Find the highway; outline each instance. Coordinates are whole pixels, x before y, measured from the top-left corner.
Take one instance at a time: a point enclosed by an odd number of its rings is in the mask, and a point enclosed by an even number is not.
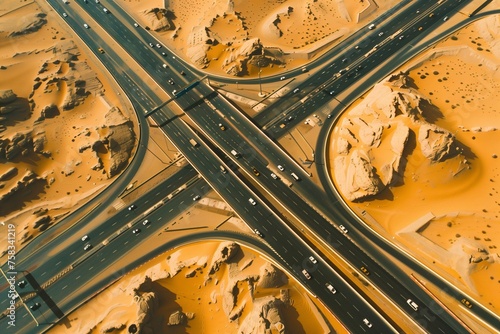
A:
[[[196,167],[206,170],[204,174],[205,179],[219,192],[247,223],[262,230],[266,239],[276,252],[282,256],[282,260],[293,264],[287,264],[288,268],[294,269],[297,276],[302,277],[301,271],[308,256],[312,253],[291,230],[285,229],[279,233],[288,241],[288,245],[284,245],[275,238],[271,237],[275,226],[285,226],[283,222],[274,214],[273,210],[263,203],[258,202],[254,206],[247,201],[251,197],[257,200],[261,197],[251,191],[229,168],[227,174],[222,174],[219,170],[219,166],[223,165],[223,161],[213,154],[201,139],[180,119],[173,116],[171,112],[162,110],[153,116],[156,122],[163,125],[162,129],[165,133],[181,150],[186,158]],[[333,298],[327,300],[326,304],[340,316],[345,325],[356,331],[364,325],[362,321],[363,317],[368,317],[375,328],[388,332],[396,331],[376,312],[346,283],[329,267],[320,261],[314,273],[315,279],[308,282],[310,288],[321,292],[325,290],[325,282],[331,282],[343,290]],[[149,101],[141,97],[139,103],[143,103],[145,110],[160,102],[155,96]],[[57,284],[61,284],[69,279],[69,275],[77,271],[80,265],[65,276],[49,287],[47,291]],[[200,144],[195,147],[190,145],[187,138],[197,138]],[[127,85],[127,79],[118,76],[117,80],[122,85]],[[113,69],[107,64],[111,72],[116,75],[119,71],[119,66]],[[41,307],[39,312],[49,312],[43,315],[45,319],[49,319],[50,311],[43,311]],[[342,298],[348,307],[344,305],[339,310],[338,305]],[[70,311],[59,306],[63,313]],[[58,302],[55,295],[49,294],[54,300]],[[112,249],[109,243],[104,249]],[[53,3],[57,10],[59,3]],[[86,23],[90,26],[89,31],[92,27],[92,23]],[[90,45],[97,45],[93,41]],[[127,215],[126,220],[132,218]],[[120,236],[112,241],[119,240]],[[70,12],[66,7],[65,12]],[[91,262],[87,260],[82,263]],[[169,207],[166,205],[161,208]]]

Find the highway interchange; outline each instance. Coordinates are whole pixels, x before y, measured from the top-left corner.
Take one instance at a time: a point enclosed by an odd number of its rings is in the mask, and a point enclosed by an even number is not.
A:
[[[358,293],[351,288],[321,256],[304,243],[298,234],[290,228],[276,212],[281,211],[267,202],[263,193],[267,192],[279,199],[282,206],[319,235],[325,236],[325,243],[355,268],[366,267],[370,272],[369,280],[397,304],[427,331],[432,333],[468,332],[457,321],[416,287],[414,283],[355,229],[351,229],[351,222],[327,201],[304,202],[304,198],[318,198],[317,193],[326,193],[310,181],[307,174],[270,139],[282,136],[277,125],[285,115],[271,114],[273,110],[285,110],[294,105],[298,106],[287,112],[286,117],[292,115],[295,123],[309,116],[311,112],[332,98],[331,92],[339,92],[365,73],[356,69],[368,70],[385,57],[383,52],[376,52],[364,60],[350,54],[340,55],[320,73],[302,84],[298,96],[282,100],[289,105],[270,108],[261,121],[274,124],[265,133],[203,82],[175,100],[199,129],[195,132],[167,106],[151,116],[206,182],[197,179],[189,189],[163,204],[161,208],[153,212],[148,219],[168,219],[167,210],[174,216],[194,195],[207,193],[208,185],[219,193],[248,224],[252,229],[258,228],[275,254],[275,260],[293,273],[336,314],[343,324],[353,332],[368,331],[383,333],[398,331],[394,323],[387,322],[382,314],[371,308]],[[168,51],[167,58],[160,55],[165,49],[149,48],[148,43],[154,41],[142,27],[134,27],[132,20],[114,2],[106,2],[111,15],[103,12],[101,5],[78,3],[120,44],[127,47],[129,54],[169,93],[174,89],[179,90],[196,77],[189,67]],[[162,99],[150,91],[145,90],[140,78],[122,75],[123,67],[114,51],[105,47],[106,54],[97,54],[125,91],[129,92],[137,111],[147,111],[162,103]],[[145,196],[135,203],[137,210],[119,212],[113,221],[142,223],[144,209],[163,199],[187,180],[194,178],[197,172],[187,167],[162,187],[162,191]],[[83,251],[76,234],[74,244],[38,267],[43,251],[26,257],[23,264],[38,281],[56,275],[61,261],[69,254],[77,260]],[[93,261],[86,260],[80,263],[64,277],[48,287],[47,292],[65,314],[86,295],[73,296],[73,302],[69,302],[61,292],[72,278],[81,277]],[[105,44],[94,34],[90,33],[94,23],[89,23],[90,29],[83,28],[83,22],[71,8],[57,1],[48,1],[59,14],[68,13],[67,21],[93,51]],[[126,247],[131,231],[126,229],[104,248],[96,247],[92,253],[104,267],[105,258],[112,258],[121,243]],[[418,5],[423,14],[422,21],[415,21],[402,32],[406,38],[419,33],[418,25],[429,25],[426,4],[415,2],[399,15],[406,15]],[[88,232],[94,244],[99,245],[117,230],[111,222],[103,225],[104,229]],[[379,40],[377,31],[359,42],[360,49],[346,51],[362,55],[385,39]],[[453,9],[450,1],[448,7],[431,3],[435,21]],[[347,57],[350,69],[336,80],[331,79]],[[391,47],[384,45],[381,49],[391,53],[406,39],[393,38]],[[386,23],[383,28],[386,37],[403,28]],[[351,230],[346,236],[337,229],[339,218]],[[340,293],[331,296],[324,283],[332,283]],[[416,313],[407,303],[408,297],[417,302],[419,308]],[[40,309],[46,319],[57,320],[48,309]],[[305,267],[313,278],[309,281],[300,273]],[[143,232],[153,233],[156,227],[153,222]],[[314,265],[307,259],[313,253],[319,264]],[[367,317],[374,326],[370,329],[362,322]],[[229,152],[234,148],[242,155],[238,159]],[[289,176],[292,171],[300,176],[298,182]],[[303,103],[299,100],[311,93],[315,94]],[[26,318],[25,333],[33,325]],[[249,178],[260,185],[258,189],[250,185]],[[194,137],[199,145],[193,146],[188,142]],[[220,165],[226,166],[227,173],[220,173]],[[249,198],[256,199],[257,205],[249,204]],[[278,174],[280,179],[271,178],[271,172]],[[278,171],[276,165],[284,165],[284,171]],[[169,84],[165,78],[173,78],[174,85]],[[225,124],[226,130],[221,130],[219,123]],[[162,63],[168,63],[169,69],[163,68]],[[148,123],[141,120],[141,129]],[[294,187],[287,187],[290,181]]]

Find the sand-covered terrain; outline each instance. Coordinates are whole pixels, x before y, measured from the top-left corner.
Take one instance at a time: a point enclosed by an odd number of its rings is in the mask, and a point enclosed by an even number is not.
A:
[[[325,333],[330,331],[328,324],[305,291],[294,280],[290,280],[283,272],[257,253],[234,242],[207,241],[202,244],[196,243],[173,250],[154,259],[133,271],[67,317],[73,333],[127,333],[129,327],[135,325],[140,333],[243,333]],[[66,333],[67,329],[64,325],[57,325],[49,333]]]
[[[331,137],[329,156],[333,181],[345,200],[369,225],[406,248],[419,259],[469,293],[495,312],[499,313],[500,301],[492,292],[500,290],[500,220],[499,216],[500,208],[500,111],[498,96],[500,88],[500,15],[485,18],[455,33],[402,67],[401,71],[391,75],[351,106],[337,122]]]
[[[113,85],[99,72],[103,68],[98,68],[85,50],[53,13],[48,16],[37,3],[13,0],[4,0],[0,5],[0,220],[17,226],[18,250],[27,242],[49,227],[106,186],[128,165],[136,143],[136,137],[130,115],[124,115]],[[5,251],[7,243],[0,239],[0,254]]]
[[[344,1],[316,0],[307,1],[299,0],[278,1],[266,0],[255,1],[225,0],[204,1],[198,0],[174,0],[160,1],[140,0],[130,1],[122,0],[121,3],[141,25],[156,32],[157,37],[180,56],[199,68],[215,74],[238,76],[256,76],[261,68],[264,75],[285,71],[305,64],[329,46],[341,40],[371,20],[396,4],[395,0],[367,1],[348,0]]]

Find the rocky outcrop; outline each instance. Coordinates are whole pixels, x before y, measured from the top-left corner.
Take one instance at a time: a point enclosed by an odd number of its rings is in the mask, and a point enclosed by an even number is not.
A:
[[[283,33],[279,27],[279,24],[281,21],[279,17],[279,15],[277,15],[275,20],[271,22],[268,26],[268,31],[277,38],[281,37],[283,34]]]
[[[391,150],[394,154],[392,161],[383,165],[380,169],[380,173],[381,179],[384,185],[389,186],[393,186],[398,184],[402,181],[402,177],[400,169],[401,161],[403,158],[403,152],[406,146],[409,137],[410,131],[409,127],[402,123],[398,123],[396,129],[391,138]]]
[[[351,145],[345,138],[339,137],[341,138],[338,138],[336,143],[337,147],[337,149],[336,153],[340,155],[346,155],[349,153],[351,146]]]
[[[42,231],[48,228],[52,222],[52,218],[48,215],[44,215],[39,217],[33,222],[33,228],[38,229],[41,231]]]
[[[287,284],[288,282],[288,277],[280,270],[267,261],[260,269],[259,274],[258,286],[262,288],[277,288]]]
[[[206,28],[202,26],[193,26],[190,32],[188,37],[189,45],[186,52],[187,57],[199,68],[206,68],[210,62],[207,57],[207,53],[210,48],[209,42],[210,38]]]
[[[16,167],[12,167],[10,168],[2,174],[0,176],[0,181],[3,181],[10,180],[10,179],[18,174],[18,168]]]
[[[443,161],[457,152],[453,150],[455,142],[455,136],[448,131],[433,124],[422,124],[419,129],[418,136],[418,140],[420,144],[422,153],[425,157],[433,162],[439,162]]]
[[[187,324],[187,319],[188,321],[186,314],[180,311],[176,311],[169,316],[169,319],[167,324],[168,326],[185,325]]]
[[[109,322],[102,325],[101,328],[101,333],[110,333],[123,331],[126,327],[126,323],[119,321],[113,319],[113,320]]]
[[[133,150],[135,142],[135,135],[133,131],[132,124],[128,119],[124,117],[118,108],[114,107],[105,114],[106,125],[102,126],[101,129],[95,129],[100,133],[100,138],[91,144],[86,144],[79,148],[83,151],[90,145],[91,149],[95,152],[97,156],[108,154],[110,161],[109,168],[107,172],[108,177],[110,178],[116,175],[127,166]],[[103,167],[102,164],[97,164],[94,169],[99,169]],[[106,131],[102,129],[107,129]]]
[[[254,308],[242,322],[237,332],[241,334],[266,333],[286,333],[286,329],[282,314],[285,304],[281,300],[271,296],[254,300]]]
[[[37,182],[41,181],[46,182],[45,178],[37,176],[33,171],[28,170],[21,179],[17,181],[15,185],[6,192],[0,196],[0,206],[5,206],[10,198],[15,195],[28,191],[29,188]]]
[[[343,166],[345,175],[337,175],[337,180],[343,180],[341,187],[343,193],[349,200],[354,201],[379,193],[384,187],[384,186],[377,174],[374,173],[374,169],[370,162],[370,160],[365,153],[359,150],[354,150],[349,160],[347,166]],[[336,159],[335,162],[338,163],[346,162],[346,160],[342,161]]]
[[[46,140],[45,132],[41,131],[33,136],[32,132],[18,133],[14,134],[11,138],[4,139],[0,139],[0,160],[13,161],[21,156],[22,157],[27,157],[34,153],[49,155],[49,152],[44,151],[44,147]]]
[[[144,18],[149,24],[149,28],[157,32],[161,32],[171,30],[175,27],[169,18],[173,15],[169,10],[162,8],[154,8],[143,11]]]
[[[217,250],[216,250],[212,259],[212,263],[209,267],[209,274],[212,274],[218,271],[223,263],[226,263],[231,260],[232,257],[240,251],[240,247],[237,243],[233,242],[225,242],[220,244]]]
[[[51,104],[44,107],[41,111],[41,115],[40,119],[53,118],[60,114],[57,104],[52,103]]]
[[[109,168],[108,175],[110,178],[116,175],[127,166],[135,143],[134,132],[132,131],[131,124],[124,124],[111,127],[110,126],[109,145],[111,163]]]
[[[333,166],[335,178],[339,188],[344,196],[351,201],[364,199],[381,191],[387,186],[396,186],[404,183],[404,170],[407,165],[406,160],[415,148],[420,149],[425,157],[435,163],[441,162],[463,152],[451,133],[429,122],[441,118],[441,112],[429,99],[417,93],[413,80],[404,73],[399,73],[390,77],[384,82],[377,84],[369,94],[340,121],[340,125],[331,152],[336,155]],[[390,150],[393,154],[388,154],[388,145],[381,142],[390,139]],[[417,138],[418,146],[414,143],[415,133]]]
[[[157,309],[159,305],[159,301],[154,292],[146,292],[141,294],[137,294],[134,298],[138,306],[138,323],[141,325],[149,322],[151,316]]]
[[[370,122],[369,124],[365,122],[361,119],[357,119],[360,127],[359,130],[359,136],[360,142],[367,146],[374,147],[379,147],[381,139],[384,128],[384,126],[377,121]]]
[[[249,64],[256,67],[265,67],[274,64],[281,64],[284,62],[272,52],[266,52],[266,50],[257,37],[244,41],[239,48],[235,48],[232,52],[229,53],[223,61],[222,66],[226,73],[235,76],[241,76],[247,73],[247,68]]]
[[[397,156],[401,157],[409,137],[410,131],[409,127],[403,124],[404,123],[400,123],[396,125],[396,129],[393,134],[391,140],[391,149],[395,154]]]
[[[16,100],[17,96],[11,89],[7,89],[9,90],[0,90],[0,106],[3,105],[10,103]]]

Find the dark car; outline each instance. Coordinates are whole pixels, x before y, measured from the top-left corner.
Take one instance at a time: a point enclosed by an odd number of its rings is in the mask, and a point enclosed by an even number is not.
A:
[[[32,310],[36,310],[40,308],[41,306],[41,304],[37,302],[36,303],[30,306],[31,311]]]

